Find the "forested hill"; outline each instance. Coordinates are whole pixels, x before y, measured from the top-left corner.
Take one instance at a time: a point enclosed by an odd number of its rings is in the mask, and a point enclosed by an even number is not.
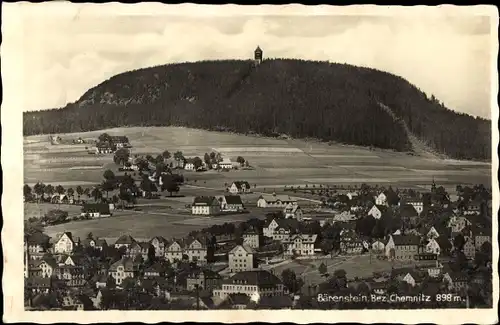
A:
[[[87,131],[122,126],[183,126],[213,130],[224,130],[242,133],[256,133],[266,135],[286,134],[298,138],[314,138],[351,144],[394,149],[400,151],[413,150],[410,138],[417,138],[434,150],[453,158],[466,159],[489,160],[491,155],[491,121],[457,113],[446,108],[434,97],[430,97],[402,78],[377,70],[333,63],[278,59],[264,61],[256,68],[251,61],[208,61],[167,65],[137,70],[117,75],[89,90],[76,102],[61,109],[24,113],[24,135]]]

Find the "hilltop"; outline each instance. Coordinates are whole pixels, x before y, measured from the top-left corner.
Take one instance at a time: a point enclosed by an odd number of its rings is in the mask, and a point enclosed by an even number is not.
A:
[[[282,59],[264,60],[259,66],[254,66],[253,61],[207,61],[166,65],[132,71],[117,75],[89,90],[76,102],[60,109],[24,113],[24,135],[91,131],[100,129],[125,126],[183,126],[208,130],[229,131],[246,134],[255,133],[270,136],[286,135],[296,138],[311,138],[363,146],[414,152],[420,155],[447,157],[458,159],[491,160],[491,121],[448,110],[435,96],[428,96],[403,78],[381,71],[344,64]]]

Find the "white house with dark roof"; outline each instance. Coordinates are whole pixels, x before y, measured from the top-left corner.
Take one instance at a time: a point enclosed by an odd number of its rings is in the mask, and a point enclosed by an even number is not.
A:
[[[371,209],[369,210],[367,215],[372,217],[377,220],[381,218],[383,214],[387,211],[387,206],[383,205],[379,205],[375,204],[377,205],[373,205]]]
[[[136,240],[131,236],[129,235],[121,235],[117,240],[114,245],[115,248],[118,249],[122,246],[127,248],[127,251],[135,242],[136,244]]]
[[[115,281],[116,286],[120,286],[126,278],[135,278],[139,272],[139,268],[137,264],[133,262],[133,260],[129,258],[123,258],[110,266],[109,273]]]
[[[220,202],[222,212],[223,211],[230,211],[237,212],[242,211],[244,210],[244,206],[240,196],[238,195],[226,195],[218,198],[219,203]]]
[[[293,255],[304,256],[313,256],[316,252],[317,239],[318,235],[316,234],[296,234],[291,236],[287,239],[282,241],[284,245],[284,255],[293,256]]]
[[[283,240],[288,239],[291,234],[297,229],[298,225],[298,221],[294,219],[273,219],[267,222],[266,223],[263,229],[263,236],[271,238],[274,240]]]
[[[150,244],[154,247],[155,251],[155,256],[159,257],[163,257],[165,254],[165,250],[169,243],[168,242],[164,237],[160,236],[155,236],[150,240]]]
[[[233,169],[234,166],[233,165],[232,161],[228,158],[223,158],[223,160],[218,163],[218,166],[222,169]]]
[[[81,210],[81,216],[88,216],[93,218],[108,217],[112,215],[112,214],[110,210],[110,205],[105,203],[88,203],[84,204]]]
[[[229,188],[229,192],[233,194],[241,194],[248,193],[251,191],[251,187],[248,181],[234,181]]]
[[[226,299],[231,294],[243,293],[251,297],[272,296],[283,296],[286,292],[285,287],[280,279],[272,273],[262,270],[258,270],[254,271],[246,271],[237,273],[228,279],[227,280],[223,280],[220,289],[213,289],[213,296],[222,299]]]
[[[254,256],[255,252],[249,245],[243,244],[244,245],[239,245],[235,247],[229,252],[228,257],[228,268],[230,273],[233,273],[245,271],[250,271],[254,269]]]
[[[303,218],[303,213],[302,209],[298,206],[298,204],[289,203],[284,209],[283,212],[285,216],[285,218],[289,218],[296,219],[300,222]]]
[[[286,195],[275,195],[277,194],[269,195],[265,194],[260,196],[257,202],[257,207],[262,208],[283,208],[287,206],[289,204],[297,204],[297,200],[290,198],[290,196]]]
[[[195,198],[191,207],[193,215],[215,215],[221,212],[221,206],[219,201],[215,197],[211,196],[200,196]]]
[[[387,257],[392,258],[396,260],[407,261],[413,260],[415,255],[419,254],[420,237],[415,235],[393,235],[395,234],[389,236],[389,238],[385,246],[386,254]]]
[[[59,254],[71,254],[79,243],[79,238],[77,237],[73,238],[72,233],[70,232],[65,232],[61,234],[60,234],[55,238],[54,247],[54,253]]]

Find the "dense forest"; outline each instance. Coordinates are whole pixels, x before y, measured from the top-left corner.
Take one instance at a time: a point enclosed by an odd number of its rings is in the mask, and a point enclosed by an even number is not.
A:
[[[117,75],[89,90],[75,103],[68,104],[65,108],[24,113],[24,135],[87,131],[122,126],[183,126],[213,130],[223,130],[241,133],[256,133],[269,136],[284,134],[298,138],[314,138],[351,144],[407,151],[412,149],[408,136],[408,130],[434,150],[453,158],[466,159],[489,160],[491,156],[491,121],[458,113],[448,109],[433,96],[428,96],[403,78],[381,71],[344,64],[282,59],[264,60],[259,66],[254,66],[252,61],[207,61],[166,65],[132,71]],[[392,115],[385,111],[381,106],[390,108]]]

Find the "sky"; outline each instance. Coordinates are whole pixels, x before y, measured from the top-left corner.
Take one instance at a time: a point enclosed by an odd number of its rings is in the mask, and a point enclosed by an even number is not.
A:
[[[7,62],[14,61],[3,74],[3,82],[15,84],[25,93],[21,105],[23,111],[62,107],[67,103],[76,101],[85,91],[116,74],[138,68],[177,62],[219,59],[250,59],[257,44],[263,49],[265,58],[294,58],[331,61],[375,68],[402,76],[428,94],[433,94],[450,109],[487,118],[491,118],[491,81],[492,39],[490,17],[483,15],[450,14],[440,11],[411,14],[341,14],[337,9],[318,16],[312,13],[263,10],[253,13],[243,9],[231,15],[217,9],[205,10],[202,14],[192,15],[192,11],[151,9],[142,11],[136,10],[118,14],[94,5],[70,4],[63,9],[41,4],[22,6],[4,5],[2,55]]]

